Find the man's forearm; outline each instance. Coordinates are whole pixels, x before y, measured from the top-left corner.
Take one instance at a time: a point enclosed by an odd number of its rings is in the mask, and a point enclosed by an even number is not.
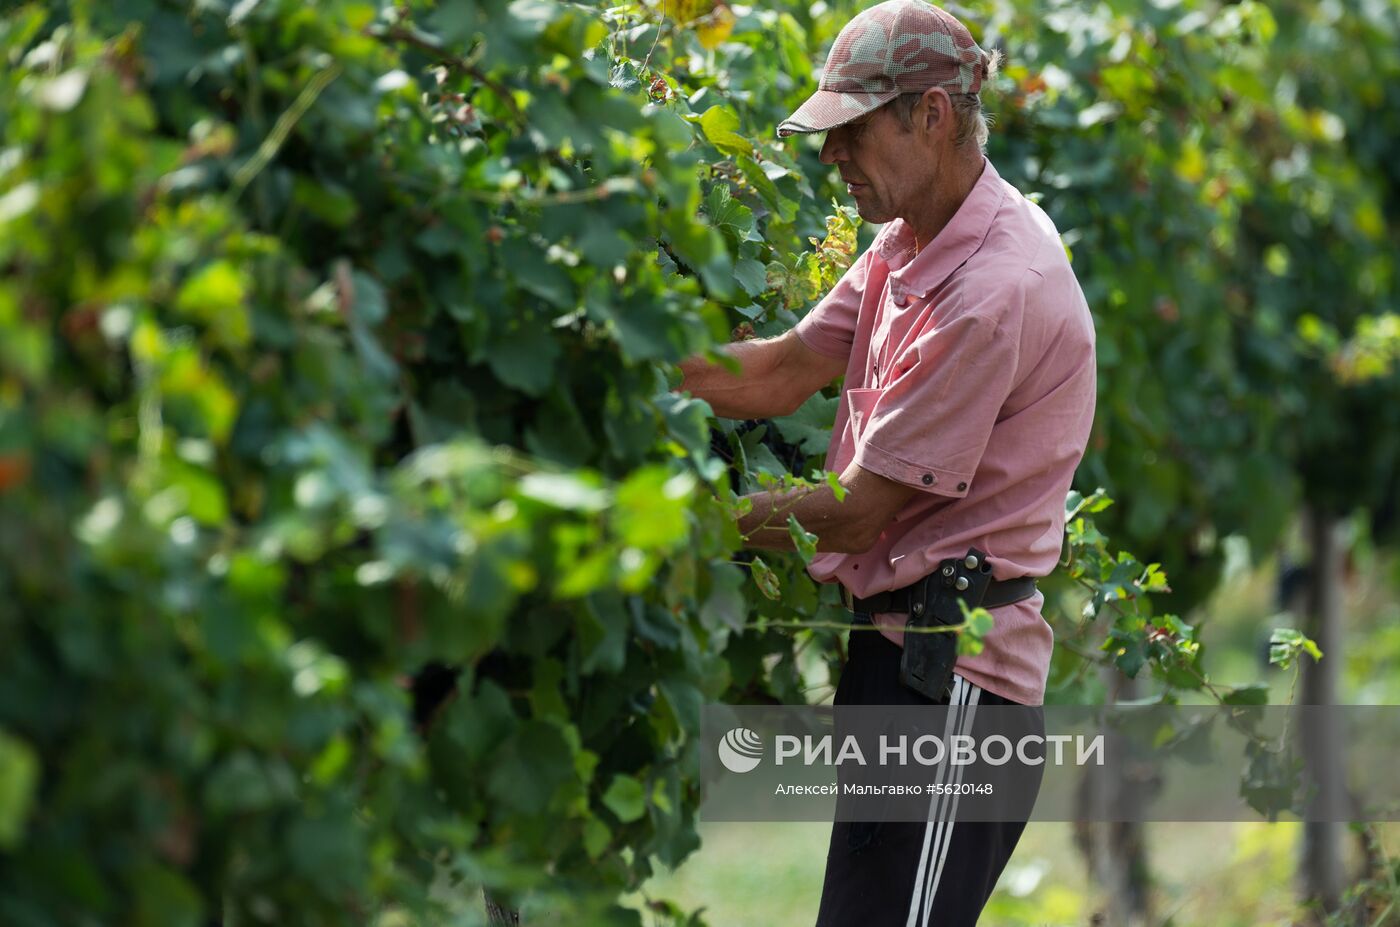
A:
[[[789,516],[796,516],[798,522],[805,530],[818,536],[817,550],[824,552],[861,553],[870,548],[875,539],[859,517],[859,513],[847,503],[838,502],[830,486],[821,485],[813,488],[799,488],[782,492],[760,492],[747,495],[752,505],[750,512],[739,519],[739,527],[746,547],[769,549],[792,550],[794,546],[788,527]]]
[[[739,365],[738,373],[719,363],[712,363],[701,357],[691,357],[679,365],[684,377],[679,388],[707,401],[718,416],[737,419],[765,418],[791,413],[791,391],[784,387],[779,376],[781,350],[775,340],[734,342],[719,349]]]

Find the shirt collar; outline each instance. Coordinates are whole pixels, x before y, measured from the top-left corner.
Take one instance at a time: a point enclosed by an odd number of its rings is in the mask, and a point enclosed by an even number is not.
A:
[[[918,254],[914,254],[915,241],[912,229],[901,219],[895,221],[895,226],[879,243],[878,253],[890,268],[892,276],[911,292],[926,296],[939,286],[980,248],[1006,195],[1005,187],[990,160],[983,156],[984,168],[977,182],[947,225]]]

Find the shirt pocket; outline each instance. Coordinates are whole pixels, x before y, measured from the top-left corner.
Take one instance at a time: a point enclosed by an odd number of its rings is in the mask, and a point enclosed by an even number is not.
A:
[[[846,392],[853,443],[859,444],[869,418],[884,390],[877,388],[850,388]]]

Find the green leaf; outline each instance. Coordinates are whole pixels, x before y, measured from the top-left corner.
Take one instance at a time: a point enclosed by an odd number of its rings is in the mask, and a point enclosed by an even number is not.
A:
[[[641,783],[633,777],[623,774],[616,774],[602,798],[604,804],[625,824],[641,819],[646,809],[646,798],[644,789]]]
[[[352,310],[356,318],[366,325],[373,326],[383,321],[388,316],[388,303],[383,287],[374,277],[363,271],[355,270],[352,274],[354,293],[353,306]]]
[[[633,362],[667,357],[676,353],[671,342],[676,332],[674,320],[658,310],[656,306],[618,299],[610,292],[605,299],[590,293],[586,306],[590,318],[606,325],[609,334],[614,338],[626,357]],[[639,412],[630,408],[625,414],[636,417]]]
[[[295,796],[296,784],[290,777],[287,767],[281,760],[266,760],[247,750],[239,750],[216,766],[205,784],[205,805],[214,814],[254,812],[262,811],[291,801]]]
[[[597,859],[604,853],[612,839],[612,834],[609,828],[599,819],[591,816],[584,824],[583,838],[585,851],[591,859]]]
[[[479,26],[481,15],[475,3],[453,3],[438,6],[427,18],[428,24],[446,45],[466,45]]]
[[[521,276],[517,282],[522,288],[544,300],[557,309],[568,310],[575,308],[577,304],[577,299],[573,284],[567,272],[559,266],[534,259],[529,274]]]
[[[1296,629],[1276,628],[1271,635],[1270,644],[1270,663],[1284,669],[1289,669],[1300,655],[1305,653],[1312,657],[1315,662],[1320,661],[1323,655],[1315,642]]]
[[[1265,683],[1254,683],[1235,688],[1223,696],[1221,700],[1223,704],[1234,705],[1267,705],[1271,687]]]
[[[486,359],[491,369],[502,382],[531,396],[539,396],[546,392],[556,374],[554,363],[561,350],[558,341],[546,333],[532,331],[523,325],[519,325],[497,340],[486,354]]]
[[[337,184],[326,182],[317,182],[299,175],[294,179],[293,198],[297,204],[329,225],[338,228],[348,226],[355,218],[358,212],[358,205],[350,192]]]
[[[632,607],[632,627],[635,637],[667,650],[675,649],[682,643],[682,629],[677,620],[677,616],[670,610],[655,604],[644,604],[636,598],[630,600]]]
[[[688,533],[686,515],[690,497],[696,486],[695,478],[689,473],[673,474],[664,467],[652,466],[636,471],[616,491],[613,518],[617,533],[624,544],[645,550],[670,549],[684,540]]]
[[[205,469],[177,460],[166,461],[162,468],[162,475],[165,485],[174,490],[182,497],[185,511],[200,524],[212,527],[221,525],[226,521],[228,514],[224,484]]]
[[[779,461],[772,451],[762,440],[767,431],[767,426],[761,426],[745,433],[740,440],[740,445],[743,451],[746,468],[749,473],[761,477],[765,474],[779,478],[789,475],[789,469]]]
[[[491,679],[479,682],[475,693],[465,689],[443,707],[441,719],[432,729],[432,758],[435,766],[440,766],[443,778],[460,783],[476,766],[495,754],[517,726],[517,718],[512,708],[509,695]]]
[[[747,257],[736,262],[734,272],[736,280],[747,295],[757,297],[768,290],[766,267],[761,262]],[[753,318],[765,311],[760,307],[755,307],[756,312],[749,318]]]
[[[726,627],[736,631],[742,629],[747,619],[747,605],[742,591],[743,575],[739,568],[728,565],[718,565],[710,573],[709,593],[704,599],[699,612],[701,623],[708,628]]]
[[[492,756],[487,777],[487,792],[501,807],[510,809],[523,816],[547,816],[550,812],[553,798],[566,783],[577,781],[571,749],[557,726],[547,721],[523,721]]]
[[[286,831],[287,855],[295,873],[313,882],[322,893],[335,894],[352,890],[355,874],[363,869],[366,854],[363,833],[354,816],[346,808],[320,811],[307,811],[296,817]]]
[[[632,62],[623,60],[615,64],[611,70],[609,80],[610,86],[626,93],[634,93],[640,90],[642,86],[639,74]]]
[[[705,286],[716,299],[728,299],[734,292],[733,264],[723,235],[717,230],[695,220],[694,215],[683,213],[679,210],[668,210],[663,220],[663,227],[672,250],[693,271],[698,275]]]
[[[752,158],[739,155],[737,162],[744,177],[757,192],[769,209],[773,211],[782,222],[791,222],[796,217],[799,204],[781,193],[766,168],[771,166],[780,175],[786,172],[769,162],[762,166]]]
[[[777,576],[761,557],[755,556],[750,564],[751,573],[761,593],[767,598],[774,600],[779,600],[781,593],[780,583]]]
[[[631,624],[630,617],[616,596],[596,594],[588,597],[584,610],[577,618],[577,639],[582,661],[579,668],[585,673],[613,673],[621,671],[624,665]]]
[[[705,212],[711,225],[721,231],[733,246],[747,240],[760,240],[756,232],[754,216],[751,210],[733,197],[727,184],[720,183],[711,188],[705,199]],[[761,270],[762,266],[756,261],[746,262]]]
[[[176,299],[176,308],[181,312],[206,324],[216,339],[222,344],[230,346],[244,346],[251,340],[251,327],[245,303],[245,285],[242,276],[232,263],[220,260],[210,263],[185,281]]]
[[[1296,811],[1296,801],[1301,785],[1302,761],[1251,739],[1246,742],[1247,765],[1242,775],[1240,792],[1249,805],[1273,822],[1282,811]]]
[[[1140,636],[1120,641],[1113,654],[1113,662],[1128,678],[1134,678],[1146,663],[1147,657],[1144,642]]]
[[[0,850],[15,850],[21,845],[38,783],[39,763],[37,755],[27,743],[0,730]]]
[[[673,807],[666,790],[668,785],[665,780],[659,779],[654,783],[651,799],[652,803],[664,814],[668,815],[673,813]]]
[[[755,146],[738,131],[740,124],[738,117],[732,110],[720,105],[715,105],[706,110],[699,118],[700,125],[710,143],[723,152],[736,155],[752,155]]]
[[[773,418],[773,423],[785,441],[798,447],[804,454],[811,455],[825,454],[831,439],[831,430],[841,401],[840,396],[830,397],[817,393],[810,397],[792,415]]]
[[[788,518],[787,527],[794,544],[794,548],[805,563],[809,563],[816,553],[817,535],[805,531],[797,520],[795,515],[790,514]]]
[[[965,603],[960,602],[965,627],[958,632],[958,655],[976,655],[981,653],[984,648],[984,638],[994,628],[995,618],[990,612],[982,608],[969,609]]]
[[[1090,497],[1089,502],[1085,509],[1087,513],[1092,514],[1104,511],[1112,505],[1114,500],[1107,496],[1101,488]]]
[[[560,16],[562,11],[557,5],[543,0],[513,0],[507,9],[508,16],[505,18],[512,35],[524,39],[532,39],[544,32],[548,26]]]
[[[138,927],[197,927],[204,923],[204,906],[202,898],[193,884],[179,872],[150,861],[140,861],[133,868],[130,876],[136,898],[135,910],[132,923]]]

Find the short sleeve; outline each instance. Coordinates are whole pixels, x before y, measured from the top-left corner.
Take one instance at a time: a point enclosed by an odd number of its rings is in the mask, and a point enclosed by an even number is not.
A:
[[[798,338],[809,348],[819,354],[844,360],[848,359],[854,342],[860,308],[870,282],[871,263],[875,258],[875,248],[872,244],[847,270],[836,284],[818,304],[799,321],[794,330]]]
[[[1015,381],[1020,341],[989,316],[968,312],[926,330],[899,359],[894,378],[874,396],[857,441],[854,462],[862,468],[911,487],[950,497],[966,496],[996,422]]]

